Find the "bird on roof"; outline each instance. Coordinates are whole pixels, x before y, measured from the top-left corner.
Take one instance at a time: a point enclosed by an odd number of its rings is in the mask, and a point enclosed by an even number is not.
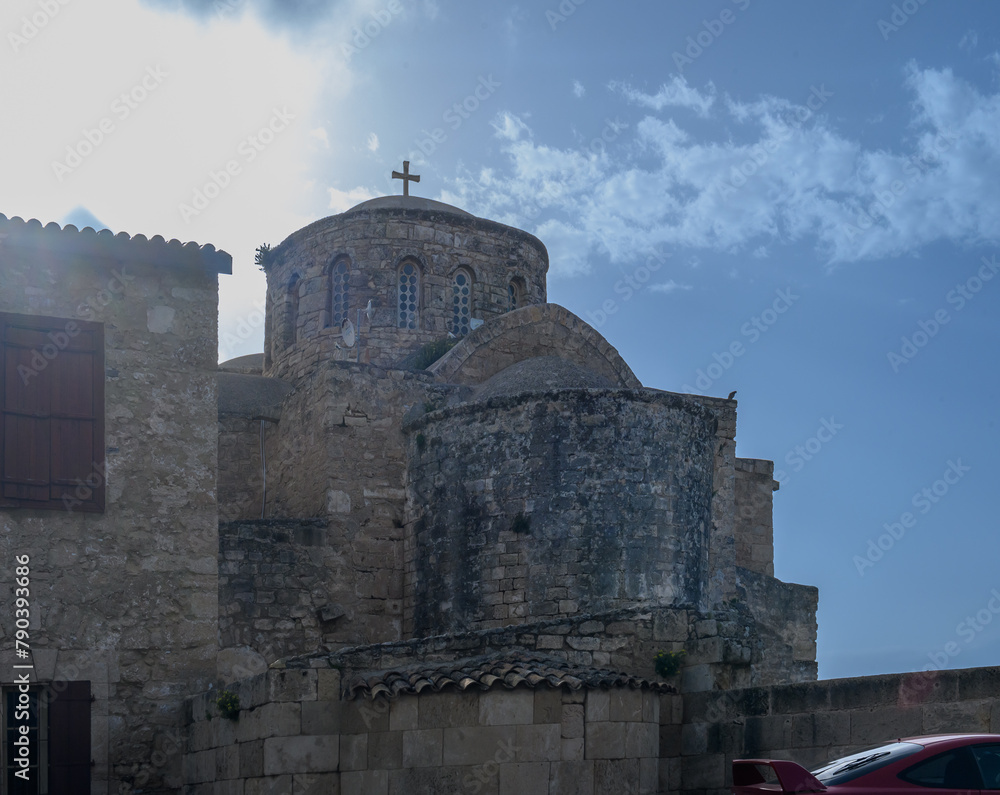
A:
[[[737,393],[736,389],[729,394],[728,399],[730,400],[734,399],[734,398]]]

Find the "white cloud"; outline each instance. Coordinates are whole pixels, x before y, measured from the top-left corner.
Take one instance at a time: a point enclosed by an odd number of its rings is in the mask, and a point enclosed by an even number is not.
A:
[[[319,127],[309,131],[309,135],[315,138],[323,144],[324,148],[329,148],[329,140],[327,130],[323,127]]]
[[[329,208],[337,213],[343,212],[351,208],[360,203],[376,197],[381,194],[367,188],[359,187],[344,191],[334,188],[328,188],[329,198]]]
[[[653,284],[648,287],[650,291],[668,294],[678,291],[689,291],[693,289],[692,285],[681,284],[671,279],[664,283]]]
[[[970,53],[976,49],[978,44],[978,32],[970,28],[962,37],[958,44],[959,48],[968,51]]]
[[[376,133],[372,132],[369,135],[366,141],[366,146],[370,152],[377,152],[379,148],[380,144],[379,138]]]
[[[612,82],[609,87],[621,94],[632,103],[658,112],[667,107],[679,107],[693,109],[699,116],[706,116],[715,101],[715,86],[708,82],[705,94],[688,85],[685,77],[677,75],[662,85],[657,93],[652,95],[643,92],[624,83]]]
[[[586,89],[582,83],[578,80],[574,80],[572,86],[572,91],[575,97],[580,98],[584,98],[586,91]]]
[[[555,229],[567,240],[575,233],[588,244],[575,247],[573,264],[560,263],[559,273],[582,273],[591,266],[578,257],[600,251],[613,262],[627,261],[652,247],[666,246],[765,256],[777,245],[809,240],[831,264],[912,254],[936,240],[964,244],[1000,243],[1000,95],[982,93],[947,70],[921,69],[911,64],[903,81],[913,98],[909,135],[898,151],[870,150],[838,130],[823,113],[842,99],[821,85],[797,101],[767,96],[751,102],[719,102],[723,134],[714,139],[698,137],[674,120],[648,117],[631,126],[612,150],[599,152],[553,147],[539,141],[522,119],[505,112],[495,130],[509,161],[507,168],[490,170],[488,180],[465,173],[455,181],[454,202],[487,217],[501,217],[534,230]],[[630,89],[619,89],[630,101],[655,108],[686,102],[703,109],[712,103],[685,96],[679,77],[672,88],[649,98]]]

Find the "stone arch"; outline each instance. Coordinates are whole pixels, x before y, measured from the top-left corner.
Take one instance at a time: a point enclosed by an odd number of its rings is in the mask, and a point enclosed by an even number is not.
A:
[[[642,388],[641,383],[615,349],[592,327],[565,308],[555,304],[538,304],[511,311],[486,323],[473,331],[444,356],[428,368],[440,382],[464,384],[480,384],[502,370],[518,362],[538,356],[558,355],[606,377],[613,383],[624,388]]]

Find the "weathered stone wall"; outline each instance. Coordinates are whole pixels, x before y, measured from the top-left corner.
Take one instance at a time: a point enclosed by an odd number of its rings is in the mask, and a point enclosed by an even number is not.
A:
[[[701,601],[712,492],[715,416],[684,397],[649,391],[591,389],[496,398],[430,413],[410,424],[406,572],[406,633],[422,634],[501,626],[546,617],[598,611],[640,604],[696,605]]]
[[[237,416],[225,416],[218,419],[219,448],[218,492],[219,502],[219,519],[223,522],[260,517],[263,505],[263,474],[261,460],[261,420]]]
[[[433,384],[431,377],[423,374],[344,362],[329,362],[318,366],[312,379],[303,379],[284,402],[280,423],[266,425],[267,487],[267,519],[322,518],[326,564],[329,569],[327,597],[346,611],[326,642],[359,643],[393,640],[402,638],[403,548],[405,504],[405,463],[403,421],[406,412],[429,405],[443,405],[453,390]]]
[[[292,235],[275,249],[267,269],[269,302],[268,333],[270,348],[266,353],[265,374],[293,378],[309,370],[311,360],[354,360],[358,350],[342,347],[340,324],[332,324],[328,304],[331,287],[329,268],[339,257],[349,257],[349,320],[358,323],[357,312],[371,300],[376,313],[371,321],[361,316],[362,361],[390,367],[425,343],[447,337],[452,321],[454,273],[461,267],[472,276],[472,317],[485,320],[508,312],[508,285],[514,280],[520,287],[519,306],[545,302],[548,255],[541,241],[526,232],[462,213],[438,210],[361,208],[316,222]],[[398,329],[398,266],[407,257],[417,263],[421,272],[417,329]]]
[[[624,792],[651,795],[657,791],[657,737],[660,721],[660,695],[651,691],[630,689],[502,688],[405,695],[395,699],[341,701],[340,672],[330,668],[314,670],[272,670],[229,688],[239,696],[241,711],[238,720],[219,718],[215,691],[188,700],[188,747],[184,762],[185,793],[211,795],[221,792],[272,793],[340,793],[344,795],[397,795],[472,792],[488,795],[569,795],[599,795]]]
[[[736,596],[733,572],[736,563],[735,530],[736,497],[735,492],[736,402],[732,400],[702,396],[687,395],[687,397],[713,412],[717,420],[711,511],[712,519],[708,544],[706,549],[708,574],[703,592],[702,608],[706,609],[723,604]]]
[[[735,548],[737,565],[764,574],[774,576],[773,520],[773,494],[779,486],[773,478],[773,461],[754,459],[737,458],[735,469],[736,476],[735,487],[736,512],[735,523]]]
[[[817,673],[816,653],[818,592],[816,587],[782,582],[768,575],[738,567],[733,572],[738,602],[744,605],[754,620],[759,643],[758,665],[761,672],[758,684],[772,684],[816,679]]]
[[[832,680],[719,692],[687,693],[683,697],[683,712],[660,713],[671,718],[661,729],[661,791],[694,795],[703,793],[728,794],[732,759],[774,757],[794,760],[808,769],[851,752],[901,737],[948,732],[1000,732],[1000,667],[945,671],[935,671]]]
[[[122,240],[113,259],[88,260],[74,253],[81,234],[40,229],[24,249],[13,234],[0,245],[0,310],[104,323],[106,379],[105,384],[106,506],[104,513],[28,510],[0,510],[0,558],[8,562],[23,554],[31,556],[31,640],[38,680],[90,680],[95,700],[92,705],[93,794],[118,793],[120,783],[142,780],[145,789],[180,785],[179,755],[167,753],[163,765],[152,765],[151,758],[181,726],[181,700],[188,692],[205,689],[215,677],[218,620],[217,581],[216,432],[217,272],[128,257],[132,244]],[[0,617],[3,683],[10,683],[15,612],[7,609]],[[0,570],[0,589],[6,606],[12,604],[13,565]],[[156,246],[143,244],[135,251],[148,252]]]

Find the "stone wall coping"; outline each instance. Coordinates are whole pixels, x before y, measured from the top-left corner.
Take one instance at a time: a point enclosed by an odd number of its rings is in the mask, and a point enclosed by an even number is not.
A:
[[[570,388],[551,390],[527,391],[513,396],[496,396],[480,401],[467,402],[434,410],[405,420],[402,429],[408,433],[422,429],[432,423],[470,414],[477,414],[490,411],[524,407],[526,395],[534,402],[551,402],[564,401],[578,403],[587,400],[606,398],[661,405],[667,408],[681,410],[711,425],[714,435],[718,419],[714,412],[686,395],[643,388],[636,389],[624,388]]]

